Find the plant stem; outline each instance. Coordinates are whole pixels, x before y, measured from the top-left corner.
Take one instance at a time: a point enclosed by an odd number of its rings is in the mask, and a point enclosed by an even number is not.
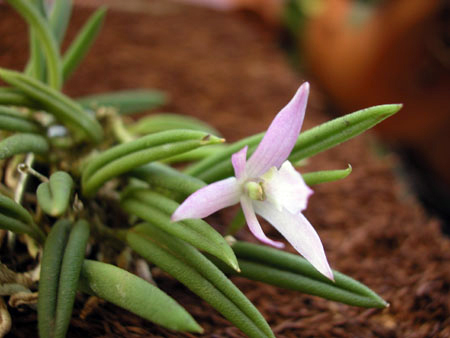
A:
[[[14,193],[14,199],[16,203],[21,204],[25,190],[26,185],[28,181],[29,176],[29,172],[23,171],[18,171],[20,172],[20,176]],[[34,153],[30,153],[26,155],[26,156],[24,164],[29,168],[31,168],[34,162],[35,158]]]

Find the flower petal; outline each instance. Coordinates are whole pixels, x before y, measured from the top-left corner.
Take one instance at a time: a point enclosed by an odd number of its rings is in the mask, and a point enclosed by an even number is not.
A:
[[[238,203],[241,195],[241,189],[235,177],[232,177],[213,183],[202,188],[192,194],[176,209],[171,218],[172,221],[177,221],[189,218],[204,218],[221,209],[232,205]]]
[[[288,104],[280,111],[272,122],[262,140],[253,154],[247,162],[247,172],[249,177],[257,177],[266,172],[272,167],[279,167],[288,157],[296,142],[302,126],[309,92],[309,84],[306,82],[301,86]]]
[[[246,162],[246,158],[248,146],[245,146],[244,148],[237,152],[232,155],[231,159],[235,174],[236,178],[239,179],[244,175]]]
[[[270,170],[264,175],[260,177],[263,179],[263,187],[267,200],[274,205],[281,211],[282,207],[294,215],[306,209],[309,197],[313,194],[313,191],[307,186],[302,177],[295,169],[289,161],[285,161],[279,170]]]
[[[266,244],[279,248],[283,248],[284,244],[280,242],[274,241],[268,238],[264,233],[261,227],[254,211],[251,199],[246,196],[241,196],[241,204],[246,221],[249,228],[252,233],[257,239]]]
[[[255,201],[253,203],[255,211],[270,223],[288,240],[291,245],[321,273],[332,280],[334,280],[332,272],[327,260],[321,241],[316,231],[305,217],[301,214],[294,215],[285,210],[281,212],[268,202],[259,202]]]

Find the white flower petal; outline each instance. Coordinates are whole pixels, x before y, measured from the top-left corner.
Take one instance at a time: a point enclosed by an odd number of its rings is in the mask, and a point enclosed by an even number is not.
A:
[[[285,210],[283,211],[278,210],[268,202],[260,202],[254,201],[253,204],[255,211],[275,227],[298,252],[314,266],[317,270],[330,279],[334,280],[332,272],[327,260],[321,241],[316,231],[305,217],[301,214],[294,215]]]
[[[249,228],[252,233],[257,239],[266,244],[279,248],[283,248],[284,244],[280,242],[274,241],[268,238],[264,233],[255,214],[252,203],[252,200],[246,196],[241,196],[241,204],[246,221]]]
[[[274,168],[261,177],[263,180],[263,187],[265,195],[268,201],[275,205],[280,211],[284,208],[294,215],[306,209],[309,197],[313,194],[313,191],[307,186],[302,177],[295,169],[289,161],[285,161],[278,171]]]
[[[172,221],[177,221],[189,218],[204,218],[221,209],[238,203],[242,192],[241,188],[234,176],[226,179],[213,183],[202,188],[192,194],[176,209],[171,218]]]

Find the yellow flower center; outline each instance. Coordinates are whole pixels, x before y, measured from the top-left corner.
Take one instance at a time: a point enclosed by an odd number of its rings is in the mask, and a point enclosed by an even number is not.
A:
[[[247,194],[251,199],[260,201],[264,201],[265,199],[265,195],[261,183],[250,181],[245,184],[245,190]]]

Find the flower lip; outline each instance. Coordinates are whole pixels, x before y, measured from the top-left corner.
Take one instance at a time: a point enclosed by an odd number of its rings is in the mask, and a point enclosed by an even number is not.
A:
[[[313,191],[307,186],[302,177],[295,169],[289,161],[285,161],[279,169],[271,168],[267,173],[262,176],[263,182],[263,189],[269,203],[273,204],[278,210],[286,209],[289,213],[296,214],[306,209],[309,197],[312,195]]]

